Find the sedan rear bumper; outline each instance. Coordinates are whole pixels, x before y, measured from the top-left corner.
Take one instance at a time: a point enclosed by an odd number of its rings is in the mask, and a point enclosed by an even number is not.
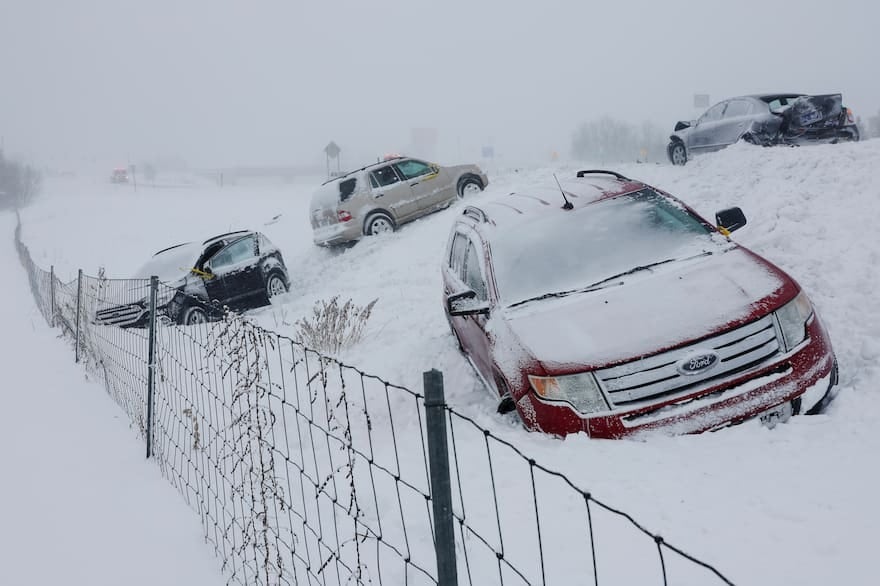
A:
[[[798,132],[788,133],[781,137],[781,143],[794,145],[824,143],[832,143],[842,141],[859,141],[859,133],[856,125],[846,125],[846,126],[822,128],[816,129],[808,129]]]

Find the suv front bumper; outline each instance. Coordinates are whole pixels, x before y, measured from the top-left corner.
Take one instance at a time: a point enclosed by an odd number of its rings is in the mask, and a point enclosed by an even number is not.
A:
[[[583,432],[592,437],[610,439],[636,436],[649,432],[658,432],[672,435],[701,433],[745,421],[789,403],[794,404],[797,413],[814,413],[824,406],[837,379],[837,367],[830,340],[815,314],[807,326],[808,340],[794,350],[758,367],[689,394],[678,395],[667,401],[654,403],[650,406],[585,416],[566,405],[542,401],[532,391],[523,395],[518,402],[519,412],[530,412],[530,428],[558,435]],[[530,405],[521,405],[526,400]]]

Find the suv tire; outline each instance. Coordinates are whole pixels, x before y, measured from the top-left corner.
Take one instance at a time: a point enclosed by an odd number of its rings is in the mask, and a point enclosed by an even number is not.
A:
[[[377,212],[370,215],[365,222],[364,234],[368,236],[375,236],[381,234],[394,232],[395,226],[392,218],[387,214],[383,212]]]
[[[271,302],[271,299],[277,296],[287,293],[289,290],[288,284],[280,272],[276,271],[269,274],[266,280],[266,289],[265,291],[266,299]]]
[[[180,325],[195,325],[209,322],[207,311],[205,309],[197,305],[187,305],[180,313],[178,317],[178,321]]]

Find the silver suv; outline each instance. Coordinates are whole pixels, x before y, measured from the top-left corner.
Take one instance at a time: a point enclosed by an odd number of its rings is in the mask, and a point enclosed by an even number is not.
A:
[[[477,165],[463,165],[444,167],[409,157],[397,157],[376,163],[325,182],[313,195],[310,207],[310,218],[315,243],[324,247],[356,240],[365,235],[374,235],[394,231],[398,226],[449,206],[455,200],[483,190],[488,184],[488,178]]]

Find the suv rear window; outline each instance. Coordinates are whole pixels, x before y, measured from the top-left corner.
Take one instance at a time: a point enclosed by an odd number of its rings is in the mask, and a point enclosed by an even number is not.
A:
[[[339,183],[340,201],[343,202],[349,199],[353,193],[355,189],[356,185],[356,178],[352,177],[352,178],[344,180]]]

